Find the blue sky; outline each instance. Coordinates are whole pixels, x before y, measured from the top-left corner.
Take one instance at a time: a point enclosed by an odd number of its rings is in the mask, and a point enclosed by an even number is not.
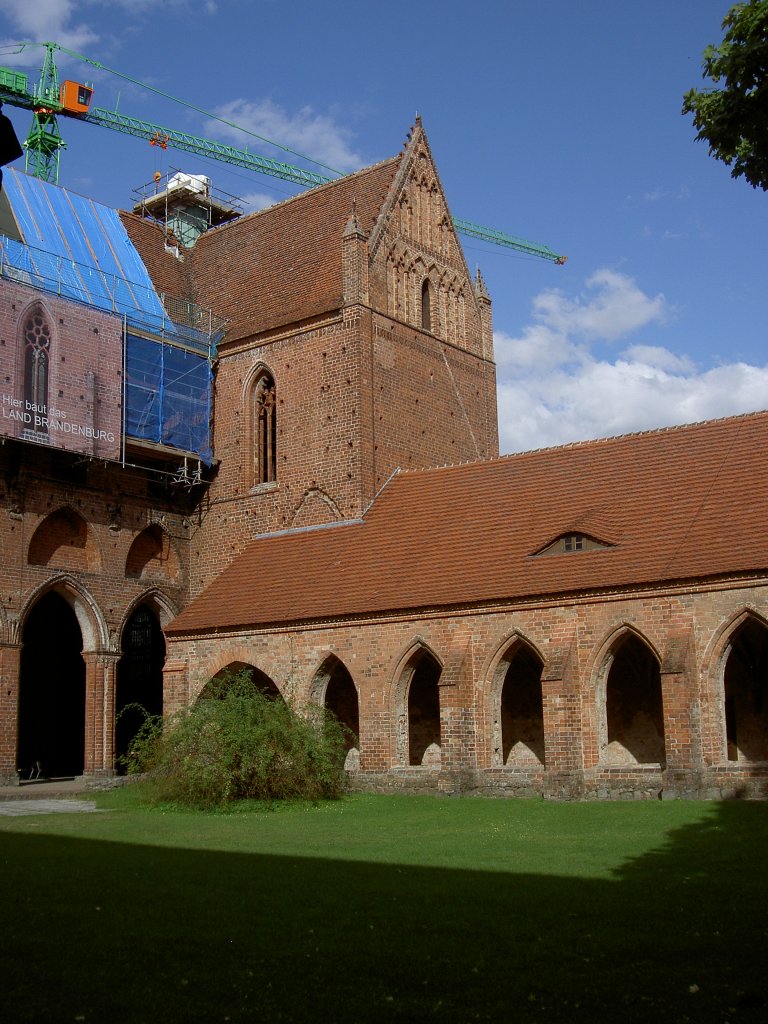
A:
[[[0,21],[0,65],[40,67],[41,49],[15,53],[5,43],[53,39],[107,66],[345,172],[397,154],[417,112],[422,115],[452,214],[543,243],[569,256],[564,268],[462,238],[470,269],[480,265],[493,299],[502,451],[512,451],[768,408],[766,226],[768,195],[730,177],[728,168],[713,160],[680,110],[684,90],[701,84],[701,54],[707,43],[719,41],[728,0],[645,0],[641,5],[604,0],[475,0],[390,0],[386,4],[347,0],[223,0],[207,2],[120,0],[4,0]],[[142,143],[102,128],[61,121],[68,147],[62,155],[61,184],[113,206],[130,208],[133,189],[151,180],[154,171],[183,170],[211,175],[215,185],[256,207],[291,195],[290,185]],[[62,76],[95,82],[94,104],[197,134],[233,140],[227,126],[98,69],[63,61]],[[6,106],[20,136],[26,135],[30,114]],[[278,149],[261,148],[269,156],[299,162]]]

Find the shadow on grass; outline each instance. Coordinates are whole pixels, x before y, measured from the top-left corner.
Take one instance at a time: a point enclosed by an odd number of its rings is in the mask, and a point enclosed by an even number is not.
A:
[[[633,1021],[762,1023],[768,1015],[766,988],[766,871],[767,805],[743,803],[716,805],[703,821],[672,832],[665,846],[626,865],[609,881],[174,849],[5,832],[0,837],[2,907],[0,1017],[4,1021],[170,1022],[195,1021],[375,1022],[432,1019],[443,1021]]]

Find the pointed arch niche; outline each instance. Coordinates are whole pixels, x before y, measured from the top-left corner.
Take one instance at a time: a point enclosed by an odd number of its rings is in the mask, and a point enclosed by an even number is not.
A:
[[[439,767],[441,760],[441,739],[439,682],[442,668],[435,656],[425,647],[419,645],[408,658],[400,673],[397,685],[398,701],[398,715],[397,756],[399,765]]]
[[[493,764],[499,766],[518,767],[535,767],[545,765],[545,753],[542,686],[541,682],[543,661],[528,643],[516,637],[501,658],[496,669],[492,693],[493,749]]]
[[[634,632],[627,630],[620,635],[611,647],[603,665],[600,693],[601,751],[601,762],[606,765],[657,764],[664,767],[666,763],[663,708],[659,660],[648,645]]]
[[[768,762],[768,627],[750,615],[735,630],[730,640],[723,668],[723,685],[726,755],[728,762]]]
[[[423,279],[421,290],[421,325],[422,329],[431,333],[438,333],[436,327],[439,320],[439,311],[435,288],[428,276]]]
[[[358,692],[350,673],[341,660],[331,653],[323,662],[314,677],[310,691],[312,700],[322,704],[333,713],[343,727],[346,753],[345,769],[352,770],[359,768],[359,735],[360,729]]]
[[[162,577],[174,581],[179,575],[179,560],[168,535],[159,524],[152,524],[140,532],[132,543],[126,561],[125,575],[130,578]]]
[[[98,572],[100,567],[100,553],[95,538],[84,517],[73,509],[66,507],[51,513],[38,525],[29,544],[28,559],[29,564],[74,571],[89,572]]]

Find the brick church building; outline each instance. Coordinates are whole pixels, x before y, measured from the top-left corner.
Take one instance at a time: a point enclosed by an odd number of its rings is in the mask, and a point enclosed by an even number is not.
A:
[[[0,542],[0,778],[112,773],[136,723],[134,703],[168,714],[198,699],[210,679],[229,668],[247,668],[260,686],[297,704],[324,703],[349,727],[347,765],[351,787],[577,798],[768,795],[768,547],[761,454],[768,436],[768,413],[499,457],[490,299],[482,279],[467,269],[424,130],[418,122],[399,156],[245,217],[212,200],[202,179],[179,175],[131,213],[117,213],[11,171],[0,194]]]

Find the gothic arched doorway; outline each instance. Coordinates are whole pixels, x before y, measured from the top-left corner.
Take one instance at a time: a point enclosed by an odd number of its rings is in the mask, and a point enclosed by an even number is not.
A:
[[[359,732],[360,728],[359,713],[359,701],[357,689],[347,668],[337,657],[330,655],[323,664],[316,678],[324,689],[323,703],[328,710],[332,712],[343,728],[344,736],[344,747],[346,755],[345,768],[350,770],[359,768]]]
[[[23,631],[20,676],[19,715],[17,766],[23,779],[40,776],[50,778],[79,776],[84,770],[85,717],[85,666],[82,656],[82,635],[75,612],[63,597],[52,591],[40,599],[29,613]]]
[[[741,625],[732,638],[724,670],[724,685],[727,755],[729,761],[763,762],[768,760],[768,641],[768,631],[759,621],[749,619]]]
[[[516,644],[509,659],[500,698],[500,709],[502,748],[502,764],[507,765],[527,765],[544,764],[545,756],[543,709],[541,676],[543,667],[540,659],[526,644]]]
[[[420,649],[410,659],[407,668],[410,673],[407,695],[408,765],[426,765],[434,767],[439,766],[441,754],[440,701],[439,682],[442,670],[435,658],[426,650]]]
[[[122,656],[118,665],[116,692],[115,752],[116,764],[127,753],[131,741],[145,720],[145,712],[150,715],[161,715],[163,710],[163,680],[162,671],[165,658],[165,640],[157,617],[147,605],[140,605],[134,611],[124,627],[122,639]]]
[[[665,736],[661,680],[658,661],[645,643],[633,634],[626,634],[615,646],[607,677],[605,695],[606,746],[603,760],[612,764],[657,763],[665,766]]]
[[[239,661],[230,663],[214,675],[204,686],[197,700],[223,696],[227,686],[236,678],[248,679],[262,694],[271,699],[283,700],[283,696],[275,682],[264,672],[252,665]]]

